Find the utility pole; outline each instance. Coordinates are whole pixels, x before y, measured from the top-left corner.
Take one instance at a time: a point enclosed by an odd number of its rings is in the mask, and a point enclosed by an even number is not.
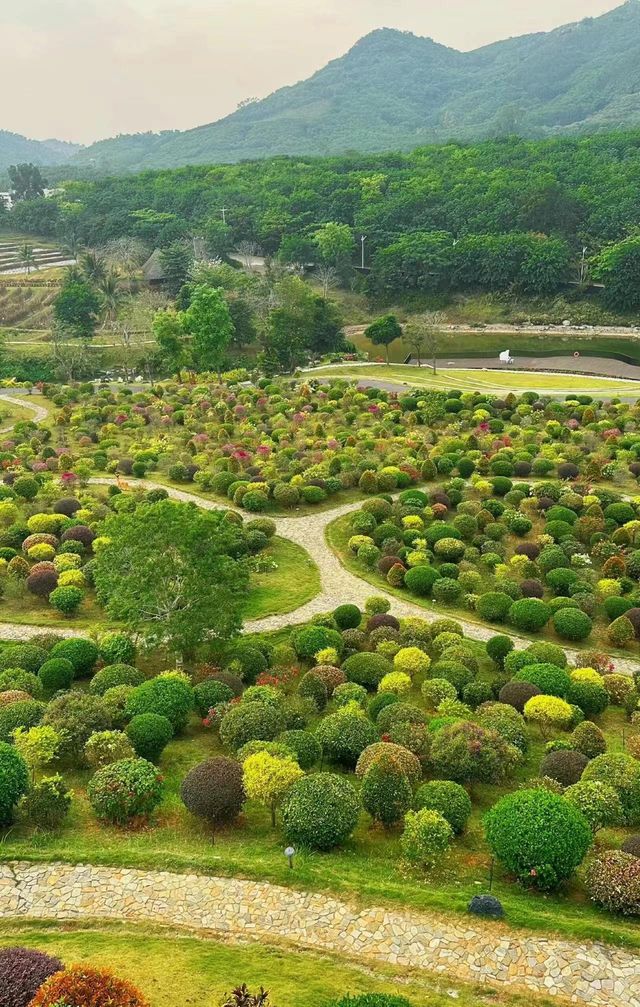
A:
[[[361,239],[361,267],[363,271],[365,268],[365,246],[366,236],[362,234]]]
[[[585,245],[582,249],[582,253],[580,273],[580,285],[584,284],[586,277],[586,254],[588,250]]]
[[[223,224],[226,225],[226,213],[229,209],[225,207],[219,208],[222,215]]]

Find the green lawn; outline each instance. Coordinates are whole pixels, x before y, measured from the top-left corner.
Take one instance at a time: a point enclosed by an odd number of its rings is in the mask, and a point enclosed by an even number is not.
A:
[[[369,380],[383,380],[414,388],[447,390],[455,388],[465,391],[511,391],[516,392],[530,390],[560,394],[566,394],[573,391],[611,396],[635,394],[640,398],[640,382],[601,378],[596,376],[494,371],[451,369],[439,369],[435,377],[430,367],[404,366],[396,363],[389,365],[344,366],[334,365],[315,369],[304,372],[306,377],[332,377],[365,382]]]
[[[392,969],[343,961],[340,957],[250,943],[239,946],[173,933],[169,936],[147,926],[103,926],[99,929],[69,925],[12,924],[4,922],[0,931],[0,946],[18,944],[35,948],[60,957],[65,964],[82,963],[108,968],[137,985],[148,998],[152,1007],[213,1007],[234,987],[244,982],[255,992],[261,986],[268,990],[272,1007],[319,1007],[343,996],[367,993],[382,993],[407,996],[415,1007],[444,1007],[453,1001],[461,1007],[481,1007],[498,1003],[504,1007],[524,1007],[529,1004],[551,1007],[557,1001],[527,993],[521,996],[504,992],[497,994],[485,987],[461,985],[447,977],[403,969],[401,976],[394,976]]]
[[[276,569],[263,573],[252,573],[250,593],[242,614],[246,620],[255,620],[275,614],[292,612],[315,597],[321,590],[319,569],[302,547],[288,540],[275,536],[267,548],[259,556],[276,564]]]

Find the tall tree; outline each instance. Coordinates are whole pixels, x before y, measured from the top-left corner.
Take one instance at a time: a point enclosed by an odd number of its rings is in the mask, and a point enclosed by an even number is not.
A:
[[[72,335],[87,341],[94,335],[101,308],[101,302],[99,296],[90,284],[85,281],[71,277],[63,286],[53,303],[53,309],[54,319]]]
[[[192,657],[197,647],[207,639],[230,640],[242,626],[241,610],[248,590],[248,574],[244,562],[235,558],[243,550],[243,532],[237,525],[224,520],[222,513],[202,510],[194,505],[164,500],[154,504],[140,504],[133,513],[111,516],[103,523],[101,534],[108,540],[96,557],[94,574],[97,594],[112,619],[122,622],[130,631],[141,636],[147,646],[164,646],[177,655]]]
[[[184,283],[187,281],[194,258],[192,245],[183,241],[177,241],[162,249],[160,260],[165,276],[165,288],[170,297],[175,297]]]
[[[212,370],[217,372],[220,379],[228,347],[234,333],[234,327],[229,307],[221,290],[200,285],[193,290],[190,304],[183,316],[183,323],[185,331],[192,336],[192,356],[196,370]]]
[[[161,310],[156,313],[153,319],[152,327],[155,338],[159,348],[159,356],[162,364],[169,372],[179,374],[183,368],[188,366],[189,355],[183,322],[183,315],[173,310]]]
[[[345,224],[333,222],[328,222],[316,231],[314,238],[314,242],[324,263],[333,267],[343,276],[350,263],[355,250],[355,244],[351,228]]]
[[[397,339],[402,339],[402,328],[394,314],[386,314],[375,321],[363,332],[366,338],[375,345],[381,345],[385,347],[387,365],[389,365],[389,346]]]
[[[37,269],[37,263],[35,258],[33,246],[27,243],[26,243],[21,246],[19,254],[20,264],[26,271],[28,276],[32,269]]]
[[[407,325],[403,336],[403,340],[409,348],[413,357],[417,358],[417,364],[421,367],[421,360],[424,355],[429,356],[432,361],[433,374],[437,372],[437,361],[442,327],[445,321],[445,315],[440,312],[425,312],[419,318]]]
[[[31,200],[43,195],[47,182],[43,177],[38,167],[30,163],[21,163],[21,164],[9,166],[9,176],[13,201]]]

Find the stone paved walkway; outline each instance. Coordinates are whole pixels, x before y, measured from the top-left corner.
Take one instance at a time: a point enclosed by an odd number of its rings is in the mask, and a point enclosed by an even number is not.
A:
[[[456,980],[525,990],[595,1007],[640,1007],[640,957],[626,950],[591,942],[575,942],[508,929],[505,925],[468,918],[443,918],[428,914],[377,907],[358,908],[319,893],[297,891],[265,883],[235,879],[92,866],[17,862],[0,864],[0,916],[4,918],[66,921],[109,920],[168,925],[206,934],[292,945],[299,949],[334,952],[358,960],[446,974]]]

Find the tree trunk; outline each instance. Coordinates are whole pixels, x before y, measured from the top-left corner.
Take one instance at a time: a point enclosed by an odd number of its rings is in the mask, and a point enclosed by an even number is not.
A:
[[[433,360],[433,374],[436,375],[437,371],[437,365],[436,358],[434,355]]]
[[[271,806],[271,822],[272,828],[276,828],[276,807],[274,802]]]

